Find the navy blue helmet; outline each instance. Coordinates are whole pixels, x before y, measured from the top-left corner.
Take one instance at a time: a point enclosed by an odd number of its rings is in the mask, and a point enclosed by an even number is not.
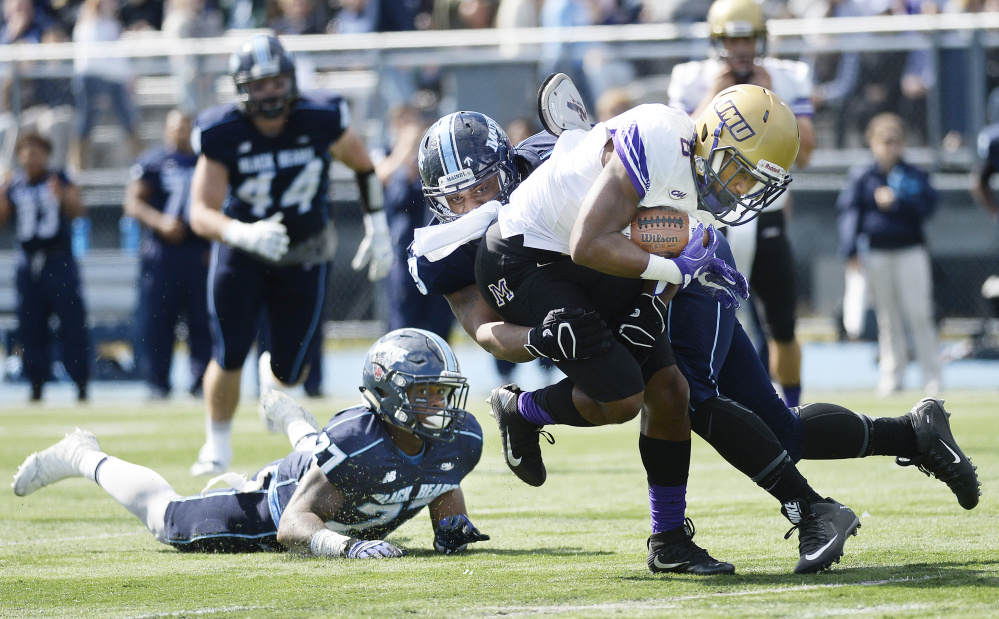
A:
[[[230,57],[229,68],[236,86],[238,103],[241,110],[249,116],[258,115],[268,118],[275,118],[280,116],[296,102],[299,96],[295,75],[294,59],[274,36],[260,34],[253,37],[247,41]],[[288,76],[288,85],[283,95],[256,99],[251,97],[248,85],[252,82],[281,75]]]
[[[447,202],[447,196],[476,186],[496,175],[500,176],[500,192],[495,199],[505,202],[518,183],[518,176],[512,156],[512,145],[505,131],[492,119],[480,113],[463,111],[450,114],[441,118],[428,130],[421,143],[418,159],[424,194],[433,213],[442,222],[452,221],[461,216],[450,209]]]
[[[436,334],[421,329],[403,328],[388,333],[373,344],[364,360],[361,391],[368,404],[386,421],[425,439],[451,441],[467,413],[464,409],[468,393],[467,379],[462,375],[455,355],[445,340]],[[447,391],[442,406],[428,398],[437,393],[441,386]]]

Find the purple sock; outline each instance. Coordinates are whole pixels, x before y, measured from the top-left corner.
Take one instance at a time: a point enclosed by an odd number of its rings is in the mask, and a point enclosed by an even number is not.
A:
[[[796,407],[800,405],[801,385],[796,385],[794,386],[782,386],[782,388],[784,395],[785,404],[790,408]]]
[[[518,398],[518,409],[524,419],[532,423],[539,425],[550,425],[555,422],[550,415],[536,403],[532,396],[532,392],[521,392]]]
[[[649,484],[649,494],[652,525],[652,534],[678,528],[684,525],[686,503],[685,499],[686,485],[669,487]]]

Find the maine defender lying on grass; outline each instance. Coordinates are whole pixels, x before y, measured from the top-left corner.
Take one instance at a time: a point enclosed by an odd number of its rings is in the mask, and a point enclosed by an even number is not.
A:
[[[261,403],[261,412],[271,430],[284,430],[296,451],[264,468],[249,480],[231,473],[212,479],[209,486],[222,479],[235,487],[183,498],[156,472],[102,453],[92,433],[79,429],[51,447],[28,457],[17,471],[12,487],[19,497],[67,477],[86,477],[95,481],[142,522],[158,540],[183,551],[218,552],[247,552],[288,549],[325,557],[373,558],[400,557],[405,551],[381,539],[428,506],[435,531],[434,548],[445,554],[463,551],[468,543],[489,540],[469,522],[460,482],[479,463],[483,437],[476,419],[464,410],[468,387],[452,351],[443,338],[419,329],[400,329],[384,336],[368,351],[361,375],[365,404],[341,411],[320,432],[312,416],[281,392],[270,392]]]

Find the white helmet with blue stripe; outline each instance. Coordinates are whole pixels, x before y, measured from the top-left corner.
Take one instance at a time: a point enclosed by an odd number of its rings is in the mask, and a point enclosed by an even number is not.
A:
[[[519,176],[512,158],[513,147],[505,131],[491,118],[481,113],[464,111],[450,114],[439,119],[426,133],[421,143],[418,159],[424,194],[433,213],[441,221],[445,223],[457,219],[461,215],[452,211],[448,204],[447,196],[476,186],[499,174],[500,193],[493,199],[505,202],[519,181]]]

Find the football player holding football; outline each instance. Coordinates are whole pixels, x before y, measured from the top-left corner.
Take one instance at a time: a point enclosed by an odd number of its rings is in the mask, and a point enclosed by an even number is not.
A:
[[[209,487],[222,480],[234,487],[204,491],[199,495],[183,498],[155,471],[102,453],[94,434],[78,429],[51,447],[29,456],[17,471],[12,486],[17,496],[24,496],[62,479],[81,476],[96,482],[149,529],[157,540],[185,552],[243,552],[289,550],[321,557],[390,558],[403,556],[404,550],[383,539],[427,506],[435,533],[434,548],[446,555],[466,550],[467,544],[490,539],[470,523],[460,483],[480,460],[483,433],[476,419],[464,410],[468,386],[450,346],[437,335],[419,329],[400,329],[383,336],[369,350],[363,363],[361,389],[365,403],[336,413],[321,431],[312,415],[281,391],[270,391],[261,400],[261,413],[268,425],[287,434],[296,451],[262,469],[249,479],[231,472],[209,481]]]
[[[506,136],[494,121],[478,113],[462,112],[444,117],[428,131],[421,148],[420,165],[429,205],[441,221],[453,222],[418,232],[411,263],[414,276],[425,291],[446,293],[462,325],[482,346],[497,356],[516,351],[506,348],[498,327],[515,328],[513,324],[537,324],[522,317],[505,323],[468,321],[465,309],[472,306],[498,320],[501,313],[487,302],[488,293],[475,286],[472,258],[476,251],[476,242],[464,242],[478,236],[494,218],[500,202],[485,203],[493,199],[504,200],[520,178],[545,161],[552,152],[553,135],[536,135],[512,149]],[[538,487],[547,479],[538,444],[539,426],[531,423],[522,434],[507,431],[506,423],[523,424],[516,410],[519,402],[536,410],[564,410],[572,425],[600,425],[633,419],[645,398],[643,377],[629,374],[639,367],[622,344],[615,344],[615,360],[606,361],[610,346],[588,358],[604,358],[607,367],[614,367],[613,375],[597,378],[602,370],[593,370],[591,381],[609,387],[624,380],[623,391],[638,386],[626,403],[612,395],[603,403],[569,379],[534,393],[523,393],[514,385],[493,392],[493,407],[504,437],[504,454],[511,469],[525,482]],[[650,570],[708,574],[733,572],[734,565],[717,561],[691,541],[693,531],[685,517],[685,489],[690,450],[689,427],[681,428],[677,440],[653,438],[644,432],[651,489],[663,495],[652,497],[653,513],[658,516],[654,551],[649,556]],[[652,294],[643,295],[640,281],[621,278],[605,278],[590,269],[578,269],[590,277],[591,292],[603,301],[596,305],[582,295],[554,293],[544,299],[568,298],[570,307],[583,302],[588,312],[620,320],[632,316],[632,320],[615,327],[639,331],[646,326],[633,318],[637,308],[645,321],[646,311],[657,312]],[[690,246],[691,251],[677,259],[693,274],[702,265],[725,265],[712,258],[710,248]],[[550,357],[558,366],[573,360],[528,341],[519,353]],[[683,388],[683,381],[670,359],[671,372],[648,372],[658,381],[679,381],[673,389]],[[557,92],[565,76],[556,76],[542,87],[542,95]],[[636,342],[635,347],[647,357],[654,343]],[[677,413],[686,427],[686,416],[681,403]],[[591,418],[583,419],[576,406],[583,406]],[[649,397],[650,405],[657,408],[667,405]],[[672,393],[658,385],[650,393]],[[552,317],[553,305],[539,320]],[[502,403],[514,413],[504,415]],[[669,430],[658,429],[660,436]],[[544,262],[553,262],[546,254]]]
[[[804,62],[773,58],[766,55],[767,30],[762,7],[753,0],[715,0],[707,17],[712,45],[711,58],[679,64],[673,69],[668,90],[669,104],[684,110],[695,119],[717,93],[736,84],[753,84],[771,89],[786,101],[796,116],[801,144],[794,164],[800,167],[807,165],[815,145],[813,124],[812,78],[809,66]],[[801,350],[795,334],[796,287],[792,250],[785,231],[786,213],[790,212],[790,192],[786,192],[771,203],[757,219],[727,231],[727,237],[740,270],[749,275],[752,293],[762,304],[767,327],[768,343],[762,352],[768,359],[772,378],[780,384],[785,402],[792,408],[800,403]]]
[[[735,318],[732,303],[721,303],[702,286],[692,285],[679,292],[668,311],[657,312],[664,321],[648,332],[658,334],[667,323],[679,366],[690,383],[695,429],[735,466],[779,499],[786,514],[799,529],[799,550],[802,556],[797,572],[819,571],[841,555],[846,533],[860,524],[852,512],[814,492],[792,463],[800,458],[846,458],[878,454],[899,456],[900,463],[913,464],[947,482],[963,506],[970,509],[977,503],[978,486],[973,467],[963,454],[956,464],[941,460],[944,444],[960,453],[948,428],[947,414],[937,400],[923,400],[902,418],[873,420],[834,405],[810,405],[804,424],[777,396],[754,349]],[[537,436],[543,424],[561,420],[550,396],[557,389],[569,390],[573,400],[560,399],[563,406],[579,401],[580,390],[569,382],[514,398],[504,395],[516,389],[508,386],[493,393],[494,414],[507,421],[505,433],[513,459],[544,473]],[[704,116],[697,123],[696,176],[717,174],[712,163],[723,169],[731,159],[723,155],[739,151],[723,116]],[[724,219],[745,218],[746,214],[724,209],[733,198],[713,199],[710,184],[698,178],[697,185],[705,193],[697,208],[710,208]],[[736,96],[719,106],[719,110],[743,109],[756,120],[779,99],[773,99],[761,109]],[[752,158],[763,159],[767,153],[765,143],[740,144]],[[627,220],[621,215],[621,225],[614,230],[618,237]],[[722,397],[723,393],[738,398],[742,405]],[[720,252],[732,261],[723,240]],[[793,116],[785,112],[784,119],[793,124]],[[575,127],[586,132],[589,123]],[[618,180],[631,182],[629,173]],[[650,551],[650,569],[656,553]],[[686,406],[685,390],[679,399]]]
[[[230,67],[237,90],[237,102],[208,109],[198,117],[192,140],[199,154],[192,182],[191,224],[195,233],[215,241],[209,277],[213,356],[204,376],[204,390],[207,407],[206,440],[191,471],[193,475],[214,474],[226,469],[232,457],[231,423],[240,395],[241,370],[252,343],[261,311],[265,311],[269,321],[272,347],[260,362],[262,387],[300,383],[306,373],[310,349],[321,344],[321,316],[328,265],[335,252],[336,236],[331,217],[328,187],[330,163],[335,158],[356,172],[363,207],[365,234],[352,264],[355,269],[367,267],[370,280],[383,278],[391,264],[392,250],[383,207],[382,188],[362,141],[351,128],[347,102],[339,96],[306,96],[297,91],[294,60],[274,36],[256,35],[231,56]]]

